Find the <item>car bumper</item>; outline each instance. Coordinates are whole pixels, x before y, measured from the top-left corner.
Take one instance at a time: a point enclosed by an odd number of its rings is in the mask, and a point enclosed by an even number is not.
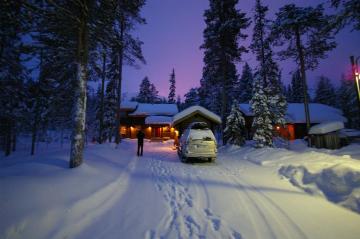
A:
[[[192,152],[185,152],[184,156],[188,158],[216,158],[217,154],[215,153],[208,153]]]

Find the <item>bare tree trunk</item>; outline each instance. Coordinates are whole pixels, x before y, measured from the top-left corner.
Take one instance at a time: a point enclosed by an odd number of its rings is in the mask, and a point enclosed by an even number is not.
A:
[[[16,127],[15,125],[13,129],[12,140],[12,151],[15,152],[16,150],[16,143],[17,139],[16,135],[17,137],[16,131]]]
[[[77,69],[75,97],[75,103],[73,119],[73,128],[71,144],[70,163],[70,168],[78,167],[82,164],[83,160],[84,140],[85,134],[86,100],[87,67],[88,46],[88,42],[87,36],[88,32],[87,25],[87,12],[88,10],[87,5],[87,1],[82,0],[82,6],[78,34],[77,57]]]
[[[99,144],[102,144],[103,138],[103,131],[104,125],[103,121],[104,115],[104,92],[105,88],[106,70],[106,53],[104,50],[103,55],[103,60],[102,73],[101,90],[100,109],[99,129],[99,141],[98,139]]]
[[[42,75],[41,72],[42,68],[43,52],[41,49],[40,56],[40,72],[37,86],[38,90],[35,101],[35,109],[33,122],[32,129],[32,136],[31,151],[31,155],[34,155],[35,151],[35,146],[37,138],[39,122],[40,120],[40,113],[41,115],[40,108],[40,98],[39,94],[41,94]]]
[[[31,155],[34,155],[35,151],[35,147],[37,132],[37,120],[35,119],[33,123],[32,130],[32,134],[31,149]]]
[[[5,130],[6,130],[5,137],[5,156],[9,156],[11,153],[11,146],[12,130],[12,124],[11,119],[7,119],[6,122],[7,120],[7,126]]]
[[[304,104],[306,120],[306,125],[307,133],[309,132],[310,126],[310,120],[309,103],[307,86],[306,77],[305,66],[305,62],[302,44],[301,42],[300,33],[298,29],[295,30],[296,40],[296,47],[297,47],[300,64],[301,79],[302,79],[304,91]]]
[[[64,130],[62,126],[61,127],[61,137],[60,135],[61,139],[60,140],[60,145],[62,149],[63,147],[63,132]]]
[[[121,142],[121,138],[120,129],[121,126],[120,121],[120,116],[121,98],[122,76],[123,60],[124,42],[124,38],[125,24],[124,19],[122,19],[120,25],[120,40],[119,40],[121,45],[119,51],[119,77],[117,89],[117,103],[118,101],[117,111],[116,113],[117,117],[115,133],[115,141],[117,145]]]

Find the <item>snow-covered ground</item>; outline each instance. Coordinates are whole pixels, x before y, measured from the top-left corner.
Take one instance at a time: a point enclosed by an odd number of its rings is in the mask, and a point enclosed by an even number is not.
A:
[[[293,144],[290,149],[263,149],[228,147],[220,148],[217,162],[184,164],[179,161],[176,152],[172,148],[172,142],[145,142],[144,157],[135,157],[136,140],[125,140],[117,150],[113,144],[88,145],[85,152],[85,163],[78,168],[68,170],[68,160],[69,150],[52,147],[42,151],[35,157],[26,156],[23,152],[16,153],[8,158],[0,158],[0,238],[198,238],[261,238],[360,238],[360,214],[343,207],[354,203],[359,192],[360,146],[355,144],[335,151],[308,149],[300,141]],[[332,183],[340,190],[339,197],[328,196]],[[321,176],[327,168],[340,177],[328,176]],[[301,179],[306,175],[306,180]]]

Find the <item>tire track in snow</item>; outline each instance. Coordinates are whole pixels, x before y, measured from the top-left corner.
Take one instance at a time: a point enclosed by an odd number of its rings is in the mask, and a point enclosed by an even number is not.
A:
[[[211,224],[212,232],[210,233],[213,237],[218,238],[222,238],[226,237],[236,239],[241,239],[242,237],[241,233],[234,229],[229,227],[227,221],[222,218],[219,216],[214,214],[211,209],[211,205],[209,193],[207,188],[205,184],[198,174],[196,177],[197,179],[201,185],[203,190],[204,190],[205,198],[206,203],[205,208],[202,209],[204,214],[206,215],[206,219],[208,220],[208,224]],[[206,225],[205,232],[207,232],[207,227]]]
[[[149,166],[155,179],[155,188],[162,193],[168,208],[168,212],[164,216],[159,223],[159,226],[155,229],[148,230],[145,235],[148,239],[159,238],[226,238],[239,239],[243,237],[239,232],[229,227],[226,221],[212,211],[210,201],[210,197],[205,183],[201,179],[199,175],[202,171],[195,165],[186,164],[169,162],[169,157],[171,160],[175,156],[177,161],[177,156],[173,154],[161,152],[160,154],[149,159]]]
[[[241,194],[246,196],[248,203],[247,205],[251,205],[262,219],[264,224],[269,232],[272,238],[303,238],[301,239],[308,238],[303,231],[294,222],[286,213],[283,209],[282,209],[269,197],[254,186],[247,182],[242,176],[237,173],[232,169],[225,167],[224,173],[228,177],[233,179],[232,181],[237,184],[237,191]],[[274,221],[277,225],[281,232],[268,223],[268,221]],[[258,235],[258,238],[265,238],[270,235],[266,233],[262,235]],[[227,172],[231,172],[228,175]]]
[[[80,200],[76,203],[69,209],[65,218],[63,218],[64,226],[51,237],[54,238],[66,238],[68,237],[73,238],[79,233],[86,227],[90,225],[93,220],[103,214],[113,206],[116,202],[120,200],[127,188],[131,172],[135,169],[137,162],[136,157],[133,157],[122,174],[115,180],[109,184],[105,187],[97,191],[90,196],[86,198]]]
[[[285,238],[289,238],[298,239],[296,238],[306,239],[307,237],[306,235],[301,229],[290,217],[286,212],[282,209],[268,196],[255,187],[249,184],[246,180],[237,178],[233,176],[235,181],[241,184],[246,185],[246,187],[251,188],[251,190],[245,189],[250,195],[248,196],[258,203],[263,210],[267,212],[266,216],[267,215],[276,222],[285,235],[279,237]]]

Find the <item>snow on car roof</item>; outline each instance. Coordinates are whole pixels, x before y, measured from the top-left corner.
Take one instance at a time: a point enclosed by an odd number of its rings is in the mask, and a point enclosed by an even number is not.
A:
[[[192,106],[180,112],[173,117],[173,124],[175,124],[182,120],[192,116],[193,114],[198,113],[199,113],[215,122],[219,124],[221,124],[221,118],[217,115],[201,106]]]
[[[151,104],[139,103],[137,109],[132,113],[128,115],[133,116],[154,116],[158,115],[168,116],[172,116],[178,113],[178,109],[176,104]]]
[[[311,123],[320,123],[332,121],[336,121],[347,122],[347,119],[342,115],[342,111],[336,108],[327,105],[316,103],[310,103],[309,105],[310,115],[310,119]],[[288,123],[305,123],[306,121],[304,109],[304,103],[288,103],[288,107],[285,118]],[[244,113],[247,116],[255,116],[251,110],[250,104],[239,104],[240,111]]]
[[[207,137],[209,137],[213,140],[215,140],[215,139],[214,135],[210,129],[191,129],[190,135],[189,137],[194,140],[199,139],[203,139]]]

